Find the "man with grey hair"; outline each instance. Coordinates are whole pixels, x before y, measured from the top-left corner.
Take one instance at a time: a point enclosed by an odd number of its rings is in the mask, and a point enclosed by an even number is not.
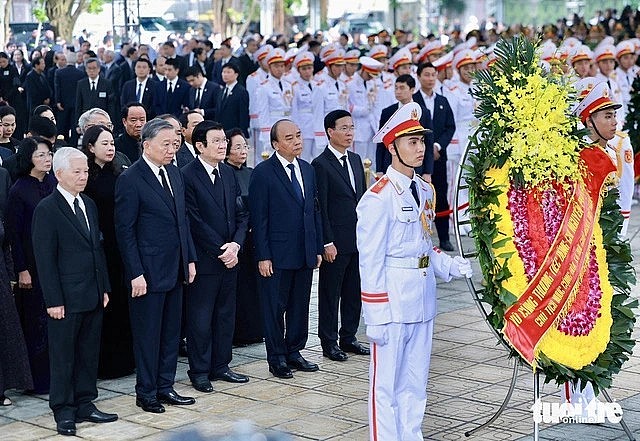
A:
[[[77,81],[75,105],[76,118],[76,122],[82,113],[91,108],[98,107],[108,112],[113,122],[117,114],[116,111],[117,98],[114,89],[110,80],[100,76],[100,64],[98,58],[90,58],[85,61],[85,70],[87,77]]]
[[[130,312],[136,370],[136,405],[148,412],[161,413],[165,410],[162,404],[187,405],[196,403],[193,398],[180,396],[173,388],[177,363],[182,307],[182,286],[192,282],[195,277],[196,254],[188,223],[185,202],[185,188],[181,173],[171,162],[174,156],[177,133],[170,122],[156,118],[144,124],[141,135],[143,152],[140,158],[118,177],[115,192],[115,221],[116,235],[124,263],[126,280],[130,282],[131,291]]]
[[[32,234],[34,253],[48,316],[48,330],[51,382],[49,401],[60,435],[75,436],[77,422],[107,423],[117,420],[118,415],[101,412],[93,403],[98,395],[96,384],[103,311],[109,301],[110,288],[106,261],[100,238],[97,207],[92,200],[81,193],[86,186],[88,175],[87,157],[76,148],[62,147],[56,151],[53,160],[53,169],[58,182],[56,190],[38,204],[34,212]]]

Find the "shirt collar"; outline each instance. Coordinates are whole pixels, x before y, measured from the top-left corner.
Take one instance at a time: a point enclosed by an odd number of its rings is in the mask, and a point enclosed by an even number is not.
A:
[[[214,167],[202,159],[200,155],[197,156],[197,157],[205,169],[207,174],[210,175],[212,174],[215,169],[218,169],[219,171],[219,166]]]
[[[71,193],[66,190],[59,184],[58,184],[56,188],[60,192],[72,209],[74,208],[74,201],[76,198]]]
[[[336,149],[329,143],[327,147],[336,157],[339,160],[341,160],[342,156],[347,155],[347,153],[345,150],[345,154],[341,153]]]
[[[236,80],[234,83],[227,85],[226,86],[227,90],[228,88],[229,93],[232,92],[232,91],[236,84],[238,84],[238,83]]]
[[[399,191],[410,188],[411,182],[416,181],[417,183],[417,178],[415,172],[413,178],[410,178],[396,170],[390,165],[387,169],[386,173],[389,178]]]
[[[281,155],[276,151],[275,153],[277,158],[285,169],[286,169],[289,164],[293,164],[295,168],[299,169],[299,165],[298,162],[296,158],[294,158],[293,162],[290,162]]]
[[[142,157],[143,159],[151,169],[154,175],[157,177],[159,176],[159,171],[165,167],[159,167],[151,162],[146,156],[143,152]],[[167,174],[165,170],[165,175]]]

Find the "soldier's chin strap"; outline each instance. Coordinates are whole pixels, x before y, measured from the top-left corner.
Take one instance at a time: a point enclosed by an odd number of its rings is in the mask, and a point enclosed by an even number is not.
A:
[[[599,131],[595,122],[592,117],[593,116],[589,116],[589,120],[591,121],[593,128],[595,132],[599,138],[599,140],[604,140],[605,142],[605,144],[608,140],[605,139]]]
[[[401,164],[409,168],[414,168],[413,166],[409,165],[406,163],[404,161],[401,157],[396,145],[395,141],[394,140],[393,147],[396,153],[397,157]]]

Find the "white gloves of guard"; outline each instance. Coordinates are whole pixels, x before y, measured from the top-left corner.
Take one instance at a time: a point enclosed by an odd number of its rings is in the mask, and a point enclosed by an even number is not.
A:
[[[461,278],[462,277],[472,278],[473,272],[470,261],[459,256],[454,256],[450,268],[450,276]]]
[[[387,344],[388,340],[388,333],[386,325],[366,325],[366,335],[369,341],[380,346]]]

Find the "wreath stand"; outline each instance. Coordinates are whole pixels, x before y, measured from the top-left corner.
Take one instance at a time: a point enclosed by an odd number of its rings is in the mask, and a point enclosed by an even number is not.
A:
[[[453,218],[457,248],[463,258],[473,258],[477,257],[477,253],[473,250],[468,252],[463,249],[460,231],[462,226],[470,226],[471,220],[459,220],[459,210],[455,207],[460,207],[459,200],[459,194],[460,190],[468,190],[468,185],[461,182],[467,157],[470,149],[466,149],[461,159],[456,176],[456,191],[454,192],[453,211]],[[517,359],[514,364],[510,386],[504,399],[497,411],[484,423],[466,432],[464,437],[470,437],[479,431],[489,427],[506,409],[511,398],[514,390],[521,361]],[[488,319],[488,313],[482,303],[480,296],[485,289],[477,289],[471,279],[465,278],[468,287],[473,297],[474,302],[491,331],[501,344],[510,352],[511,348],[502,335],[489,324]],[[540,399],[540,371],[533,372],[533,395],[534,403]],[[628,437],[630,441],[636,441],[635,437],[626,423],[622,418],[619,423]],[[534,430],[533,437],[534,441],[539,441],[540,424],[534,420]],[[607,390],[599,390],[608,403],[613,402]]]

